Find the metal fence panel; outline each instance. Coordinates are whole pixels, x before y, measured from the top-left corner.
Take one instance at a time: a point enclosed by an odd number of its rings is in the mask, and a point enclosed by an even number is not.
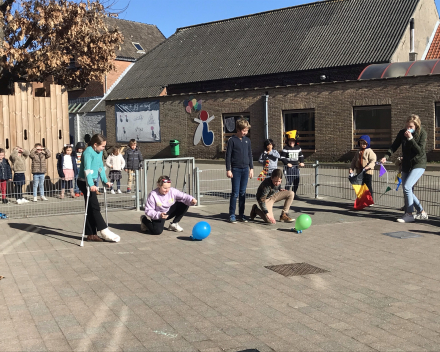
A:
[[[21,197],[28,201],[18,205],[16,198],[16,190],[14,186],[14,182],[8,182],[7,187],[6,197],[8,204],[0,203],[0,213],[5,214],[12,219],[46,216],[62,215],[84,213],[85,209],[84,197],[70,197],[70,189],[66,189],[63,200],[61,197],[61,179],[50,180],[46,179],[44,187],[44,194],[48,201],[41,200],[39,188],[37,194],[37,201],[34,203],[33,190],[33,181],[26,180],[22,188],[23,192]],[[112,194],[108,190],[107,201],[108,211],[133,210],[136,208],[136,189],[134,186],[131,193],[126,193],[127,184],[121,181],[121,193]],[[100,183],[100,189],[101,193],[98,197],[102,211],[104,211],[104,202],[103,187]],[[112,186],[116,191],[116,184]]]

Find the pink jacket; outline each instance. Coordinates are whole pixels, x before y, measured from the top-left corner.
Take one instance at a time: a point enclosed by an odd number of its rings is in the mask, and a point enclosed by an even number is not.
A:
[[[145,206],[145,214],[152,219],[160,219],[161,213],[167,213],[172,205],[176,202],[181,202],[189,206],[190,206],[193,198],[192,196],[182,192],[172,187],[171,187],[169,192],[165,195],[161,195],[158,188],[157,188],[150,193],[147,199]]]

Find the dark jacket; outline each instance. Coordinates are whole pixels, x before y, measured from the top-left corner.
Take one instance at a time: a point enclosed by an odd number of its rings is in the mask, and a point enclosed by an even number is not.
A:
[[[402,152],[403,156],[402,163],[402,172],[409,172],[414,169],[419,168],[426,169],[427,158],[425,149],[426,145],[427,135],[426,131],[421,127],[419,131],[414,133],[412,139],[408,140],[404,135],[407,130],[406,128],[399,131],[397,136],[390,149],[386,152],[385,158],[387,159],[402,145]]]
[[[142,163],[143,159],[141,152],[137,146],[134,150],[129,147],[125,150],[124,158],[125,162],[125,169],[134,170],[138,170],[142,167]]]
[[[256,199],[260,207],[264,212],[266,215],[268,212],[265,202],[267,198],[268,199],[281,190],[281,185],[277,186],[273,185],[272,178],[266,178],[260,185],[258,188],[256,195]]]
[[[285,145],[283,149],[280,154],[280,159],[286,167],[289,163],[296,167],[299,163],[304,163],[304,156],[302,152],[301,148],[297,143],[292,147],[288,146],[290,145]]]
[[[32,160],[31,169],[32,174],[45,174],[47,171],[47,164],[46,159],[50,158],[51,157],[51,153],[49,149],[48,148],[44,148],[44,150],[39,153],[36,152],[36,148],[33,148],[30,152],[29,156]]]
[[[64,154],[62,153],[60,153],[56,155],[57,160],[58,158],[57,165],[57,170],[60,178],[64,178],[65,176],[63,170],[63,164]],[[77,177],[78,173],[77,163],[76,162],[76,158],[74,154],[72,153],[71,155],[73,168],[74,172],[74,176]]]
[[[4,157],[0,163],[0,180],[8,180],[12,179],[12,171],[9,163],[7,159],[5,158]]]
[[[230,137],[228,141],[226,153],[226,170],[229,171],[233,168],[244,168],[249,167],[249,169],[253,169],[253,159],[251,147],[251,142],[249,138],[245,136],[240,139],[235,135]]]

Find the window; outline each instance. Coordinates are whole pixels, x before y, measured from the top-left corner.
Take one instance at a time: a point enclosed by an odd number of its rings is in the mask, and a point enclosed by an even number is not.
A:
[[[355,107],[353,114],[354,119],[353,124],[354,124],[353,139],[353,149],[358,149],[357,142],[361,135],[369,135],[371,141],[370,146],[374,149],[388,149],[392,141],[391,130],[391,106],[368,106],[364,107]]]
[[[297,110],[287,111],[283,112],[284,122],[284,132],[294,130],[297,130],[298,137],[298,144],[300,145],[302,150],[315,150],[315,112],[312,108],[312,110]]]
[[[440,103],[436,103],[435,106],[435,149],[440,149]]]
[[[138,51],[139,52],[145,52],[142,46],[138,43],[132,42],[132,43],[134,46]]]
[[[222,122],[223,124],[223,150],[226,150],[228,139],[236,133],[236,121],[242,118],[246,119],[250,124],[250,117],[249,113],[233,113],[231,114],[223,114]],[[247,136],[250,138],[250,131]]]

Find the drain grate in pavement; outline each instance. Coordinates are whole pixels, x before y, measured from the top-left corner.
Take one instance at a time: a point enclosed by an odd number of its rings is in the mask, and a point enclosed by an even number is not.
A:
[[[294,263],[292,264],[286,264],[269,266],[265,266],[265,268],[269,269],[286,277],[291,276],[298,276],[314,274],[329,272],[328,270],[322,269],[314,266],[307,263]]]
[[[397,232],[383,233],[383,235],[401,239],[413,238],[422,237],[422,236],[411,232],[403,231],[399,231]]]

